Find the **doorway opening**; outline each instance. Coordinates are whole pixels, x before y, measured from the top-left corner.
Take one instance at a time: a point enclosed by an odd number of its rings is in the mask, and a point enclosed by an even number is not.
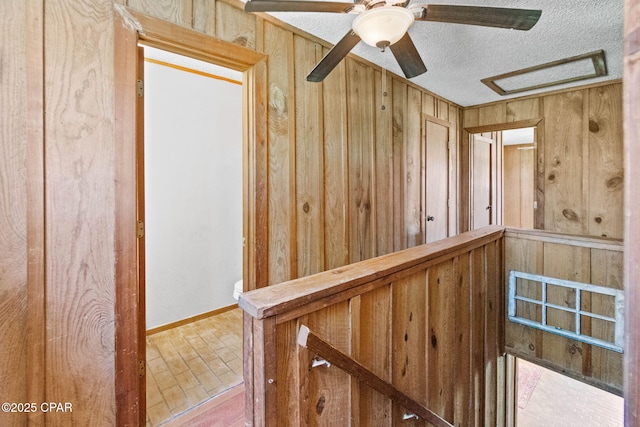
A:
[[[469,142],[470,166],[470,194],[469,205],[470,209],[469,218],[470,222],[469,229],[474,230],[493,224],[502,224],[501,211],[494,207],[501,205],[501,186],[497,185],[502,182],[501,177],[502,171],[500,167],[502,156],[500,131],[488,131],[490,132],[474,133],[470,134]]]
[[[622,427],[624,423],[623,409],[624,403],[622,397],[616,395],[571,378],[520,358],[516,358],[516,388],[515,409],[516,427],[558,426],[569,427]]]
[[[242,383],[242,316],[235,299],[242,290],[243,262],[243,174],[242,73],[208,63],[143,45],[144,53],[144,121],[143,168],[144,272],[146,343],[146,426],[159,426]]]
[[[511,123],[507,124],[488,126],[480,132],[472,128],[466,129],[469,133],[469,201],[468,210],[469,230],[475,230],[492,224],[523,228],[535,228],[537,203],[535,190],[536,178],[535,161],[537,153],[536,132],[536,122],[521,127]]]
[[[534,188],[535,166],[535,127],[520,128],[502,131],[503,163],[503,226],[534,229],[534,210],[536,206]]]

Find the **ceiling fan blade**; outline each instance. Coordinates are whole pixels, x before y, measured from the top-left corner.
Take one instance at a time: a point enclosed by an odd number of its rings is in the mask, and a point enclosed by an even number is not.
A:
[[[360,42],[361,38],[354,32],[350,30],[324,57],[309,74],[307,77],[307,81],[314,82],[321,82],[351,50],[354,47]]]
[[[408,33],[405,33],[403,37],[400,40],[389,47],[404,73],[407,78],[411,78],[419,75],[425,73],[427,69],[419,54],[416,47]]]
[[[529,30],[536,24],[542,12],[539,10],[470,6],[437,5],[423,5],[424,12],[422,16],[416,17],[416,20],[454,23],[524,30]]]
[[[323,12],[346,13],[352,9],[355,5],[354,3],[327,1],[307,1],[285,0],[251,0],[246,2],[244,10],[247,12]]]

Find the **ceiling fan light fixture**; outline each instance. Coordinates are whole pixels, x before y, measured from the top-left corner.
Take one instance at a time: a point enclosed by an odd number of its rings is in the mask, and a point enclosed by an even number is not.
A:
[[[414,21],[414,14],[402,7],[385,6],[372,9],[366,11],[357,16],[353,22],[352,29],[364,42],[371,46],[383,49],[397,42],[402,38]]]

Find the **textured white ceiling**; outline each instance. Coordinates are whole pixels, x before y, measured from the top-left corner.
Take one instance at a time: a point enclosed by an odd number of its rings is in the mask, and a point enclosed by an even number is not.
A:
[[[538,9],[542,10],[542,15],[535,27],[528,31],[522,31],[444,23],[422,21],[414,23],[409,32],[429,71],[410,80],[416,84],[462,106],[476,105],[508,98],[499,95],[481,83],[481,79],[545,63],[602,49],[605,53],[608,75],[575,83],[552,87],[542,90],[519,93],[509,97],[522,96],[538,92],[622,78],[623,0],[438,0],[430,4],[470,5]],[[350,14],[281,12],[272,14],[283,21],[334,44],[349,31],[355,15]],[[353,49],[353,53],[395,73],[403,75],[390,50],[382,52],[361,42]],[[411,3],[424,4],[422,0],[412,0]]]

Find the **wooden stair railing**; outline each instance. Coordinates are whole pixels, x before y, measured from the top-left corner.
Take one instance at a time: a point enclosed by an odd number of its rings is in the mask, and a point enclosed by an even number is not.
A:
[[[504,316],[503,227],[491,226],[441,240],[243,293],[238,304],[244,311],[244,366],[246,425],[258,427],[316,425],[370,425],[390,427],[409,420],[409,425],[469,425],[506,426],[506,408],[501,394],[505,383],[501,359]],[[296,341],[303,324],[362,365],[347,363],[344,368],[309,372],[313,350],[302,349]],[[450,423],[445,423],[397,392],[401,390]],[[322,354],[340,368],[340,357],[332,357]],[[366,370],[364,366],[379,375],[380,381]],[[307,334],[304,343],[317,341]],[[417,416],[421,419],[413,424],[409,418]]]
[[[299,345],[310,350],[323,359],[339,368],[359,381],[364,383],[376,391],[384,395],[410,411],[418,417],[428,422],[437,427],[452,427],[454,426],[432,411],[403,393],[352,358],[339,350],[312,332],[305,325],[301,325],[298,335],[297,341]]]

